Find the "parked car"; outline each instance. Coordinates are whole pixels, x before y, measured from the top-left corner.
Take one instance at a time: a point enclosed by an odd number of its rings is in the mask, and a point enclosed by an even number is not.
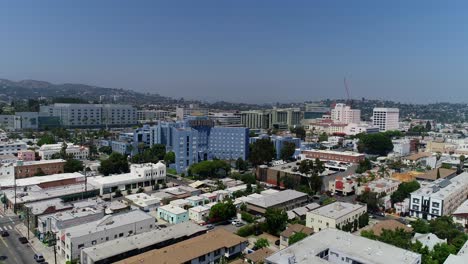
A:
[[[38,253],[37,252],[34,256],[34,260],[36,260],[36,262],[44,262],[45,260],[42,254]]]
[[[210,230],[214,229],[214,225],[213,224],[210,224],[206,225],[206,227],[209,231]]]
[[[24,244],[28,243],[28,241],[26,237],[19,237],[18,239],[20,243]]]
[[[275,243],[276,246],[279,246],[280,244],[280,240],[276,240]]]
[[[238,221],[235,225],[236,227],[240,227],[244,225],[244,223],[243,223],[239,221],[239,223]]]
[[[233,225],[238,226],[236,225],[242,222],[240,221],[236,219],[237,220],[235,220],[231,222],[232,224]]]
[[[2,231],[1,233],[1,237],[8,237],[9,235],[10,234],[6,231]]]

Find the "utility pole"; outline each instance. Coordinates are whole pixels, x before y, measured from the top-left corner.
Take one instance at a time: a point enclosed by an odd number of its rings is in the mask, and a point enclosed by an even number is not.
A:
[[[54,233],[53,247],[54,253],[54,263],[57,264],[56,249],[56,241],[57,241],[56,237],[56,233]]]
[[[17,192],[16,187],[17,187],[16,184],[16,174],[14,171],[13,175],[14,173],[14,206],[13,210],[16,215],[16,209],[17,195],[16,190]]]
[[[29,208],[27,207],[25,207],[27,212],[27,225],[28,229],[27,234],[27,238],[29,241],[30,237],[30,223],[29,212]]]

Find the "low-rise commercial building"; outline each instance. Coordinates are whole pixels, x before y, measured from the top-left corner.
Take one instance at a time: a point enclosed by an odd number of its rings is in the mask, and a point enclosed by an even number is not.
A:
[[[88,177],[88,182],[92,184],[97,187],[100,191],[100,195],[111,193],[117,190],[134,190],[140,188],[156,185],[154,184],[159,183],[163,183],[166,179],[166,166],[161,161],[156,164],[151,163],[141,164],[132,164],[130,167],[130,172],[122,174],[106,176],[100,176]]]
[[[139,210],[129,211],[131,212],[114,215],[108,215],[97,221],[87,223],[60,230],[56,237],[57,241],[57,253],[62,255],[67,260],[72,260],[79,259],[81,254],[82,249],[89,247],[119,238],[132,236],[138,234],[150,231],[155,227],[155,219],[149,215]]]
[[[451,179],[439,179],[410,194],[410,215],[414,217],[430,220],[440,216],[452,214],[468,197],[468,173],[465,172]]]
[[[135,193],[137,194],[126,195],[123,200],[128,204],[136,207],[146,212],[153,211],[157,210],[157,209],[161,204],[161,199],[149,195],[145,193]]]
[[[359,195],[366,191],[381,194],[385,193],[386,195],[390,195],[397,190],[401,182],[395,180],[383,178],[380,178],[373,181],[365,183],[361,183],[361,184],[357,189],[357,194]]]
[[[189,219],[197,223],[201,223],[205,222],[208,217],[210,212],[210,208],[203,206],[194,206],[196,207],[189,208],[188,211],[189,215]]]
[[[329,191],[333,193],[338,193],[343,195],[346,196],[350,194],[354,194],[356,190],[357,186],[357,182],[350,178],[349,178],[338,177],[333,180],[329,181]]]
[[[358,219],[359,217],[367,212],[367,205],[355,204],[340,202],[337,202],[330,204],[311,211],[306,214],[306,226],[312,228],[316,232],[329,228],[333,228],[341,227]]]
[[[356,164],[364,160],[365,159],[365,155],[363,154],[352,152],[347,151],[343,152],[326,150],[303,150],[301,153],[301,159],[311,159],[315,160],[315,159],[336,161],[341,162],[355,163]]]
[[[188,221],[189,219],[187,210],[175,205],[169,204],[170,205],[165,205],[158,208],[157,210],[157,214],[159,218],[169,223],[174,224],[182,223]]]
[[[186,240],[167,247],[151,251],[117,262],[119,264],[129,264],[152,263],[158,262],[159,263],[179,263],[202,264],[215,263],[223,257],[228,259],[239,255],[248,245],[248,240],[233,234],[227,230],[221,229],[217,229],[202,235]]]
[[[272,208],[279,209],[287,211],[307,204],[308,200],[308,195],[304,193],[293,190],[288,190],[283,191],[268,195],[257,198],[246,202],[247,210],[257,213],[261,214],[265,213],[267,209]]]
[[[19,151],[18,154],[18,158],[19,160],[28,161],[34,161],[35,159],[35,151],[31,150],[27,150],[23,151]]]
[[[55,174],[59,174],[64,172],[64,166],[66,161],[62,159],[50,159],[52,160],[28,161],[18,161],[15,166],[15,175],[17,179],[30,177],[35,176],[42,176]]]
[[[168,246],[203,234],[207,231],[206,227],[195,224],[191,222],[185,222],[183,223],[177,224],[160,229],[156,229],[143,233],[128,237],[124,237],[83,249],[81,252],[81,259],[80,263],[85,264],[99,264],[112,263],[152,250]]]
[[[289,247],[285,248],[265,259],[265,264],[278,264],[293,263],[297,264],[326,263],[342,264],[347,263],[363,263],[368,264],[372,263],[387,264],[417,264],[421,263],[421,255],[416,253],[393,246],[382,242],[369,239],[346,232],[334,229],[325,229],[296,243]]]

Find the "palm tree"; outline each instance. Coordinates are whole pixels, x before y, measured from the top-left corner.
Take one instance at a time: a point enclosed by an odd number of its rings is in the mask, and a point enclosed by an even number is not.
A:
[[[390,176],[390,174],[386,166],[385,165],[381,165],[379,168],[379,171],[378,171],[381,178],[391,177]]]

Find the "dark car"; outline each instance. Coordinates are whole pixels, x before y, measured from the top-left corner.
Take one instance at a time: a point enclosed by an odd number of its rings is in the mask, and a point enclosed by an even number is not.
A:
[[[279,246],[280,244],[280,240],[276,240],[275,243],[276,246]]]
[[[20,243],[24,244],[28,243],[28,241],[26,237],[19,237],[18,239]]]
[[[166,225],[159,225],[160,228],[166,228],[168,226]]]
[[[8,237],[9,235],[10,234],[6,231],[2,231],[1,233],[1,237]]]

